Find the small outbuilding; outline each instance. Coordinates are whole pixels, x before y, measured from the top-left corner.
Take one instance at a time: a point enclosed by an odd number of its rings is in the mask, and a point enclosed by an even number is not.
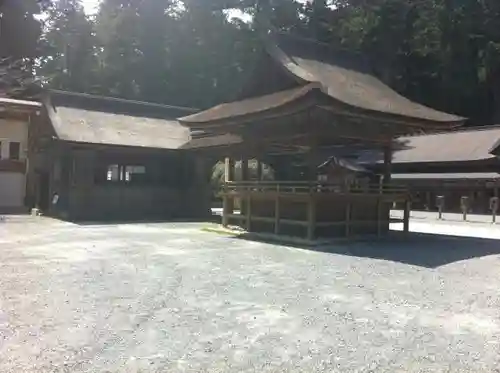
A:
[[[484,127],[466,128],[447,132],[401,137],[397,139],[392,161],[392,179],[395,184],[408,188],[412,196],[412,208],[416,210],[428,210],[432,211],[438,209],[436,202],[438,196],[442,196],[444,203],[444,211],[451,212],[461,212],[463,197],[467,197],[468,211],[481,214],[490,212],[490,198],[499,196],[500,180],[500,161],[498,155],[500,146],[500,126],[488,126]],[[358,160],[373,171],[382,170],[382,153],[369,155],[366,159],[362,157]]]
[[[193,218],[209,214],[208,177],[203,163],[196,155],[180,149],[191,140],[190,132],[174,118],[193,113],[193,109],[140,102],[75,93],[56,91],[51,91],[44,97],[42,112],[38,124],[31,128],[30,158],[28,188],[32,206],[38,207],[46,214],[72,220],[110,220]]]
[[[41,105],[39,102],[20,100],[2,97],[0,100],[0,213],[21,213],[26,211],[26,180],[28,159],[27,155],[28,139],[28,130],[32,121],[35,120],[41,109]]]

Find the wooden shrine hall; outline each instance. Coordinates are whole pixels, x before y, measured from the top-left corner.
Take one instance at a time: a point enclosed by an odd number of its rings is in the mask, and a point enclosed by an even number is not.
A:
[[[376,77],[362,57],[309,40],[273,33],[263,37],[262,55],[246,85],[235,102],[227,103],[178,119],[182,124],[199,133],[203,133],[206,141],[199,141],[195,147],[200,151],[226,158],[226,182],[221,193],[223,198],[223,225],[237,224],[252,232],[301,237],[310,240],[321,238],[349,238],[368,235],[381,236],[389,230],[389,211],[394,202],[402,202],[409,206],[409,196],[406,190],[391,184],[391,160],[394,139],[398,136],[453,128],[462,125],[464,118],[440,112],[411,101],[401,96]],[[341,178],[334,180],[318,180],[317,167],[340,148],[346,148],[383,149],[383,175],[364,183],[351,183]],[[272,182],[247,181],[248,159],[279,158],[283,160],[290,154],[300,155],[308,166],[307,175],[299,180],[280,178]],[[236,182],[233,178],[234,159],[242,161],[243,181]],[[241,214],[235,214],[233,208],[235,199],[241,200]],[[404,220],[408,230],[409,207]]]
[[[462,198],[467,198],[467,209],[469,213],[478,214],[490,214],[490,198],[499,196],[500,184],[500,160],[498,156],[500,145],[500,125],[492,126],[465,128],[440,133],[422,134],[400,138],[401,147],[394,149],[392,161],[392,178],[394,183],[408,189],[412,193],[412,210],[433,211],[438,211],[438,195],[442,202],[441,208],[442,212],[463,213]],[[382,156],[375,154],[363,154],[356,160],[374,173],[382,167],[380,160]]]

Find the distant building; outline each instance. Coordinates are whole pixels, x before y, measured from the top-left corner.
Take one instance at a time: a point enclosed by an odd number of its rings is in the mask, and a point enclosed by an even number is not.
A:
[[[426,210],[433,211],[437,210],[436,201],[437,196],[444,196],[444,207],[445,211],[454,212],[461,212],[461,197],[468,197],[469,212],[483,214],[489,212],[489,204],[490,198],[499,195],[500,181],[500,160],[496,154],[500,154],[500,126],[489,126],[464,129],[440,133],[401,137],[396,140],[392,162],[392,179],[394,183],[409,188],[412,195],[412,208],[418,210]],[[375,170],[382,170],[381,154],[372,153],[366,157],[361,157],[359,161]]]
[[[363,56],[310,40],[274,32],[261,34],[262,52],[246,84],[235,101],[218,105],[202,112],[180,118],[179,122],[195,131],[205,133],[206,138],[195,146],[196,151],[226,157],[226,183],[223,193],[223,225],[240,224],[249,232],[299,237],[309,240],[324,237],[347,238],[356,236],[383,235],[389,231],[389,210],[395,201],[409,207],[407,190],[391,186],[391,165],[394,137],[422,132],[440,131],[461,126],[466,119],[427,107],[403,97],[376,77]],[[356,150],[381,150],[383,154],[383,182],[354,188],[344,188],[356,183],[351,166],[336,164],[329,175],[341,185],[325,186],[318,179],[318,166],[339,147],[347,150],[342,157],[347,159]],[[234,160],[242,160],[243,175],[247,175],[248,159],[261,159],[275,168],[276,182],[253,186],[245,176],[241,182],[234,180]],[[234,202],[237,198],[244,201],[241,214],[233,213]],[[296,172],[291,162],[306,166],[304,172]],[[405,210],[404,231],[408,230],[409,213]]]
[[[28,145],[28,133],[30,125],[40,112],[41,104],[37,102],[0,98],[0,213],[17,213],[26,211],[26,179],[28,159],[27,155]]]
[[[193,109],[176,107],[75,93],[56,91],[49,91],[44,98],[42,112],[36,127],[32,125],[28,176],[28,192],[32,206],[36,206],[49,215],[74,220],[109,220],[193,218],[209,214],[208,176],[202,160],[187,151],[180,150],[191,141],[190,131],[179,124],[175,118],[193,113]]]

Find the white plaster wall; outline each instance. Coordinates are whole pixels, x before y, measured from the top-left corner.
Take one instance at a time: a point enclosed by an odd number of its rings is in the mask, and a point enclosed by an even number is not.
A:
[[[7,172],[0,172],[0,207],[22,207],[24,203],[25,187],[25,175],[21,173]]]
[[[24,203],[24,198],[26,190],[26,175],[23,173],[7,172],[0,172],[0,207],[22,207]],[[20,160],[26,159],[27,154],[28,134],[28,123],[23,121],[0,119],[0,131],[1,153],[1,159],[5,160],[9,158],[9,142],[20,142]]]
[[[0,130],[1,152],[1,159],[9,159],[9,141],[18,142],[21,144],[20,149],[20,159],[25,159],[26,157],[28,134],[28,124],[27,122],[12,120],[6,120],[0,119]]]

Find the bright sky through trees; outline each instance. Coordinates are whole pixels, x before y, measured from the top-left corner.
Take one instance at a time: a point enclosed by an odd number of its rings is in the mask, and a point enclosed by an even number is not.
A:
[[[84,7],[86,13],[89,14],[93,14],[97,12],[98,5],[100,1],[101,0],[82,0],[82,4]]]

